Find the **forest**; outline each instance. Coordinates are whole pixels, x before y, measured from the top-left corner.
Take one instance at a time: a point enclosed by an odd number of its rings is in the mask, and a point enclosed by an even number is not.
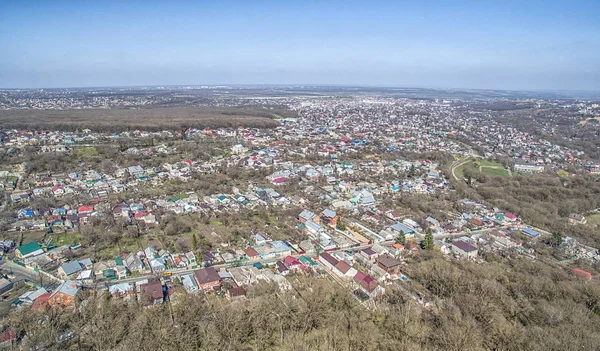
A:
[[[43,129],[71,131],[88,128],[97,132],[109,132],[135,130],[159,131],[164,130],[180,130],[184,128],[212,128],[245,126],[243,127],[270,128],[280,125],[274,118],[295,116],[294,112],[283,108],[271,109],[265,109],[258,107],[170,107],[166,108],[130,109],[92,109],[70,110],[0,110],[0,124],[7,129],[31,129],[38,130]]]

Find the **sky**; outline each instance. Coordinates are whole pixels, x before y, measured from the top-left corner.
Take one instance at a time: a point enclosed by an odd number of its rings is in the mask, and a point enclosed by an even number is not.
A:
[[[103,86],[249,84],[354,85],[377,86],[529,90],[600,90],[600,1],[556,1],[552,0],[504,1],[347,1],[324,0],[246,1],[110,1],[55,1],[1,0],[0,5],[0,88],[98,87]]]

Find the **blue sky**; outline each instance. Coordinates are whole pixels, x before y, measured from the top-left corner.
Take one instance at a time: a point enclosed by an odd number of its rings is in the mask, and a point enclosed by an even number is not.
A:
[[[205,84],[330,84],[502,89],[600,90],[600,1],[362,1],[120,1],[20,1],[2,0],[0,6],[0,88]]]

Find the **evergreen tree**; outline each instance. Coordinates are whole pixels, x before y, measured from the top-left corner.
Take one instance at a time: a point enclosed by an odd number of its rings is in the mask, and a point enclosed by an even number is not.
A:
[[[424,250],[433,250],[434,246],[434,242],[431,228],[427,228],[425,237],[421,245]]]
[[[195,232],[192,237],[192,247],[195,252],[198,248],[198,242]]]
[[[554,232],[552,236],[552,244],[553,246],[558,247],[561,245],[563,240],[562,235],[560,232]]]
[[[336,224],[336,228],[339,230],[344,231],[346,230],[346,227],[344,223],[340,220],[338,220]]]
[[[396,238],[396,242],[400,244],[405,245],[406,241],[406,237],[404,233],[404,232],[401,231],[399,235]]]

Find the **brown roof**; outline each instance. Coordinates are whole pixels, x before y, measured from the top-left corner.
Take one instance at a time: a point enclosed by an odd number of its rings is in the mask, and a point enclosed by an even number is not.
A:
[[[228,292],[230,297],[245,296],[246,294],[246,292],[244,288],[242,287],[233,287],[235,288],[231,288]]]
[[[247,247],[247,248],[243,250],[249,258],[250,257],[256,257],[260,256],[258,252],[253,248],[251,247]]]
[[[214,267],[211,267],[207,268],[194,271],[194,275],[196,280],[199,285],[210,283],[216,281],[220,281],[220,277],[218,273]]]
[[[477,251],[477,248],[470,244],[466,242],[460,240],[456,240],[452,242],[452,244],[463,251],[468,252]]]
[[[336,269],[337,269],[344,274],[350,270],[350,265],[343,261],[339,261],[337,265],[335,265]]]
[[[402,264],[396,259],[392,256],[386,253],[383,254],[378,256],[377,261],[380,264],[386,267],[386,268],[390,268]]]
[[[328,253],[325,252],[325,253],[320,254],[320,258],[321,257],[325,260],[330,264],[333,266],[336,266],[338,262],[338,260],[336,259]]]
[[[158,280],[156,280],[140,286],[141,290],[145,293],[150,295],[154,300],[163,298],[163,296],[162,283]]]

